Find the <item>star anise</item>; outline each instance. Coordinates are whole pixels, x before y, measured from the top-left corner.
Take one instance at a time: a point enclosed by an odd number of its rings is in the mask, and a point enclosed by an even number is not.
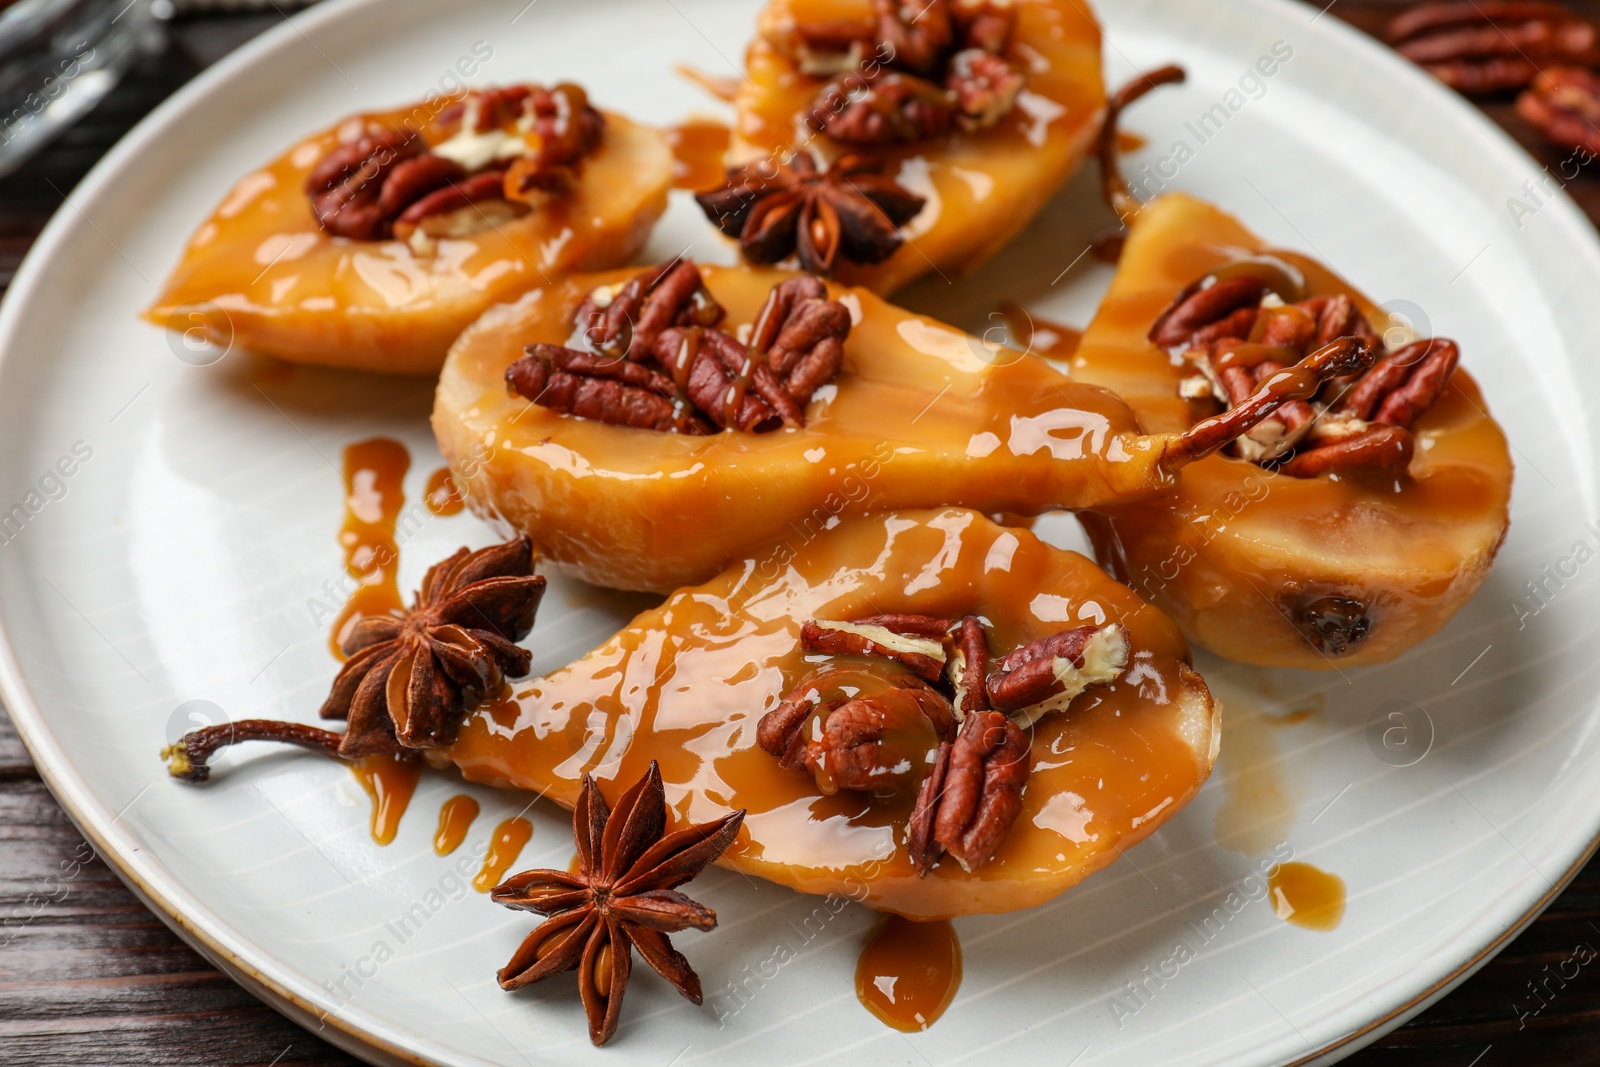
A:
[[[370,616],[360,620],[341,641],[341,649],[349,656],[320,712],[323,718],[349,720],[338,754],[350,757],[450,746],[471,702],[498,691],[507,677],[523,676],[531,668],[531,653],[515,644],[530,632],[546,579],[532,574],[534,555],[531,540],[524,537],[472,552],[465,548],[428,569],[411,610],[403,615]]]
[[[805,270],[822,275],[832,274],[840,258],[863,264],[881,263],[904,243],[899,230],[920,212],[926,201],[879,172],[879,166],[853,154],[841,157],[823,171],[808,153],[796,153],[789,161],[773,165],[766,161],[730,170],[724,187],[696,195],[700,207],[725,235],[738,239],[745,258],[752,263],[773,264],[796,254]]]
[[[654,761],[645,776],[623,794],[614,810],[609,809],[592,775],[585,775],[573,816],[579,871],[540,869],[518,873],[492,891],[492,900],[504,906],[548,916],[521,944],[497,977],[502,988],[511,990],[576,969],[592,1042],[602,1046],[616,1031],[634,950],[695,1005],[702,1003],[701,983],[687,959],[674,948],[666,934],[692,928],[707,932],[717,925],[715,912],[676,891],[725,851],[738,833],[745,814],[743,810],[669,834],[663,782]]]
[[[531,541],[524,537],[474,552],[464,548],[428,570],[411,612],[360,619],[340,645],[350,658],[337,676],[321,713],[323,718],[347,718],[350,725],[343,734],[289,721],[258,719],[224,722],[192,730],[160,752],[172,776],[192,783],[209,780],[209,759],[221,748],[248,741],[287,743],[347,760],[370,755],[399,755],[418,749],[450,746],[471,704],[500,689],[506,678],[528,673],[532,654],[514,644],[530,632],[546,579],[531,574],[534,558]]]

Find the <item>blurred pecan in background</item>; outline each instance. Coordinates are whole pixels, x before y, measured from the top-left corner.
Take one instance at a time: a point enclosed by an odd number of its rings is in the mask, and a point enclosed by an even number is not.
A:
[[[1519,97],[1516,104],[1517,112],[1553,142],[1566,147],[1600,154],[1600,78],[1588,70],[1566,67],[1553,67],[1541,73]]]
[[[1526,86],[1548,64],[1590,65],[1600,61],[1595,25],[1561,4],[1536,0],[1447,0],[1419,5],[1394,18],[1385,31],[1385,39],[1402,54],[1460,92],[1473,94],[1501,92]]]

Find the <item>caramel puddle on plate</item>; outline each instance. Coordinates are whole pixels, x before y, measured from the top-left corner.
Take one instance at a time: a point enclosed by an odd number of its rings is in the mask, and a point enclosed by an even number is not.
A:
[[[424,495],[424,504],[434,516],[447,517],[460,513],[464,507],[464,501],[448,467],[441,467],[433,472],[427,480]]]
[[[1278,918],[1304,928],[1321,931],[1331,931],[1340,924],[1345,910],[1346,888],[1342,879],[1306,863],[1291,862],[1279,866],[1269,877],[1268,883],[1273,907]]]
[[[476,800],[467,795],[456,795],[445,801],[440,810],[438,827],[433,842],[433,848],[437,855],[444,856],[451,854],[461,845],[472,823],[480,812],[480,806]]]
[[[371,835],[378,844],[387,845],[392,842],[413,794],[423,766],[420,760],[399,758],[391,756],[369,756],[356,760],[351,766],[352,772],[372,801]]]
[[[344,518],[339,535],[348,575],[358,583],[348,600],[334,620],[329,639],[331,651],[339,661],[345,658],[340,648],[342,636],[363,617],[397,612],[403,607],[397,585],[399,551],[395,541],[396,521],[404,501],[402,482],[411,462],[406,446],[392,439],[379,437],[351,444],[343,452],[343,473],[347,489]]]
[[[960,945],[952,924],[947,920],[921,923],[890,915],[873,935],[859,957],[855,981],[858,1000],[874,1015],[891,1028],[908,1033],[926,1030],[945,1012],[960,985],[962,966]]]
[[[1223,705],[1223,738],[1218,769],[1225,798],[1215,817],[1215,835],[1220,846],[1243,855],[1260,856],[1284,842],[1297,819],[1302,790],[1291,784],[1275,736],[1287,720],[1262,710],[1266,699],[1258,686],[1243,686],[1222,672],[1206,676]]]
[[[1025,351],[1053,359],[1067,359],[1077,352],[1082,336],[1082,330],[1038,317],[1014,302],[1006,301],[998,305],[996,313],[1004,323],[1014,345]]]
[[[693,191],[702,191],[722,185],[726,174],[724,158],[730,143],[732,130],[725,124],[714,119],[692,118],[678,125],[666,128],[663,134],[674,155],[673,187]]]
[[[473,880],[473,887],[480,892],[486,893],[502,882],[510,869],[533,834],[533,826],[527,819],[515,817],[501,822],[495,829],[481,868]]]

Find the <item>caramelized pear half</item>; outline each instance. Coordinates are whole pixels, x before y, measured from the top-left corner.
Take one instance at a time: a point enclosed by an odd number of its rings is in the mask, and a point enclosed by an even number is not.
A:
[[[872,265],[840,263],[837,277],[887,294],[926,274],[957,275],[972,271],[1009,242],[1076,170],[1093,142],[1104,108],[1100,29],[1087,4],[1077,0],[1015,0],[1015,23],[1002,56],[1026,75],[1026,84],[1013,109],[991,128],[955,132],[917,143],[876,146],[844,145],[808,129],[805,121],[828,77],[805,72],[796,58],[797,27],[823,25],[836,34],[849,25],[870,36],[876,20],[873,0],[771,0],[760,17],[757,36],[747,51],[745,75],[734,102],[738,113],[727,162],[739,165],[813,149],[828,160],[848,151],[881,162],[885,174],[928,202],[902,232],[907,242],[885,261]]]
[[[1188,662],[1188,648],[1177,626],[1081,556],[1046,545],[1027,531],[1003,527],[973,512],[950,509],[854,517],[812,539],[771,546],[698,587],[681,590],[584,658],[517,689],[514,700],[484,706],[470,716],[448,756],[469,779],[537,792],[571,807],[586,771],[604,780],[632,781],[658,760],[675,821],[692,824],[746,808],[745,826],[721,863],[810,894],[840,893],[916,920],[1008,911],[1045,902],[1100,868],[1156,829],[1194,795],[1215,763],[1219,710]],[[1031,772],[1022,797],[1022,811],[994,858],[971,874],[948,857],[923,878],[914,871],[905,840],[913,794],[879,796],[850,792],[821,796],[809,772],[784,770],[756,741],[757,722],[818,666],[800,645],[800,627],[809,618],[857,618],[877,612],[986,617],[996,654],[1076,624],[1120,622],[1130,635],[1130,667],[1118,681],[1091,689],[1031,727]]]
[[[332,236],[317,223],[304,188],[309,173],[330,151],[372,126],[398,128],[429,110],[419,107],[353,116],[300,142],[277,159],[242,178],[192,237],[159,298],[142,316],[151,322],[186,334],[198,330],[219,347],[235,346],[290,361],[400,374],[436,374],[452,341],[487,308],[574,271],[604,269],[628,262],[640,249],[666,206],[672,171],[671,151],[659,132],[608,112],[600,144],[584,160],[572,186],[516,218],[484,217],[485,228],[464,236],[438,238],[431,254],[417,254],[400,240],[365,241]]]
[[[486,313],[453,347],[439,382],[432,423],[457,484],[475,512],[530,535],[549,563],[595,585],[662,592],[708,579],[755,547],[788,536],[811,538],[845,516],[893,508],[962,505],[988,512],[1037,513],[1050,507],[1085,507],[1166,483],[1162,457],[1170,439],[1138,438],[1133,414],[1117,397],[1095,386],[1074,383],[1042,359],[987,344],[948,326],[894,307],[864,289],[832,290],[854,318],[839,377],[812,396],[802,428],[695,436],[624,427],[558,413],[507,391],[505,370],[532,342],[563,344],[573,332],[574,313],[588,290],[629,276],[620,273],[573,277]],[[725,329],[752,322],[781,272],[702,266],[704,284],[728,313]]]
[[[1185,468],[1172,489],[1142,501],[1106,505],[1082,517],[1103,565],[1177,620],[1191,640],[1228,658],[1256,664],[1317,669],[1388,661],[1438,631],[1482,584],[1508,528],[1512,466],[1504,433],[1490,416],[1479,386],[1458,367],[1443,394],[1411,427],[1417,445],[1408,470],[1297,478],[1218,453]],[[1367,300],[1325,267],[1301,255],[1270,248],[1233,218],[1207,203],[1177,193],[1150,202],[1134,218],[1116,276],[1072,363],[1073,380],[1105,386],[1129,402],[1147,432],[1180,432],[1211,409],[1180,394],[1180,381],[1192,373],[1149,339],[1152,324],[1185,287],[1232,262],[1270,255],[1302,274],[1306,296],[1347,294],[1381,334],[1389,325]]]

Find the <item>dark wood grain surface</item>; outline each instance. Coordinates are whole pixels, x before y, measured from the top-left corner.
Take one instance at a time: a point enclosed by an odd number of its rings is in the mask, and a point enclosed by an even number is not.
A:
[[[0,712],[0,1064],[17,1067],[169,1065],[327,1067],[358,1062],[281,1017],[237,986],[182,943],[124,887],[79,835],[46,790],[8,720]],[[1422,1016],[1346,1061],[1357,1067],[1503,1067],[1520,1064],[1600,1065],[1600,968],[1572,964],[1600,949],[1600,865],[1594,861],[1537,922],[1473,978]],[[165,52],[151,56],[93,113],[19,173],[0,181],[0,287],[8,284],[27,248],[64,196],[118,137],[194,73],[281,16],[219,16],[178,22]],[[1483,107],[1542,162],[1555,166],[1567,153],[1547,147],[1516,117],[1507,99]],[[1403,4],[1338,0],[1329,11],[1370,32]],[[1567,189],[1596,221],[1600,223],[1600,176],[1584,172]],[[1600,18],[1600,0],[1573,5]]]

